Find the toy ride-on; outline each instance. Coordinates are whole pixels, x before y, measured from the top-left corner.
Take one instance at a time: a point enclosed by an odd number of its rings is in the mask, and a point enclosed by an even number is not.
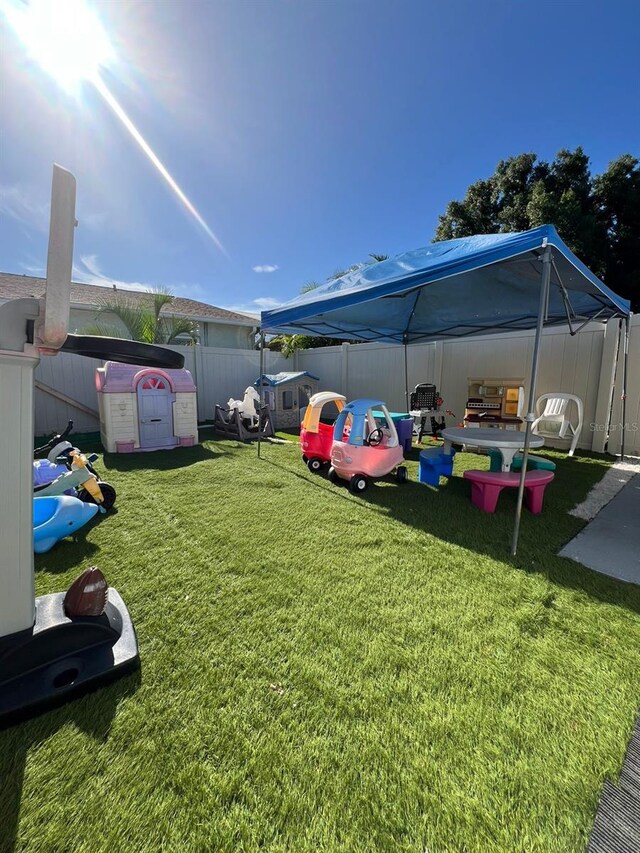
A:
[[[310,470],[315,473],[319,472],[325,464],[331,462],[331,452],[333,441],[333,424],[323,423],[321,419],[322,411],[324,406],[333,403],[339,413],[343,410],[347,397],[333,392],[326,391],[316,393],[310,397],[300,429],[300,445],[303,460]]]
[[[355,494],[362,493],[368,486],[371,479],[382,478],[395,470],[398,481],[402,483],[407,480],[407,469],[402,463],[404,459],[396,428],[391,416],[384,403],[374,399],[360,399],[348,403],[337,418],[334,427],[329,478],[334,483],[344,480],[348,481],[350,490]]]
[[[101,512],[105,512],[112,508],[116,499],[116,491],[113,486],[101,480],[92,463],[98,459],[97,453],[87,456],[71,445],[66,439],[73,427],[73,421],[69,421],[64,433],[53,436],[46,444],[34,450],[34,456],[49,451],[47,458],[34,460],[33,467],[34,497],[52,496],[66,494],[75,496],[83,501],[97,504]]]

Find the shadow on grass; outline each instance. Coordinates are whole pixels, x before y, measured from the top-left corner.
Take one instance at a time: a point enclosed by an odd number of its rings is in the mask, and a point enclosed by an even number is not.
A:
[[[25,767],[30,749],[43,744],[65,726],[73,726],[101,743],[108,738],[112,722],[122,699],[135,693],[141,682],[140,670],[113,683],[95,690],[30,720],[0,731],[0,851],[14,851],[17,847],[20,809],[23,791]]]
[[[557,465],[555,481],[546,490],[543,514],[533,515],[523,506],[517,554],[513,558],[510,553],[516,509],[517,489],[506,489],[501,493],[496,513],[484,513],[470,502],[470,484],[461,476],[464,470],[489,468],[489,458],[483,455],[467,453],[457,455],[453,478],[442,479],[439,488],[424,485],[412,479],[401,485],[391,476],[372,484],[362,495],[352,496],[347,485],[332,485],[325,474],[311,475],[301,466],[299,472],[283,464],[272,455],[265,461],[334,494],[339,499],[358,503],[448,543],[456,545],[524,571],[541,573],[551,582],[583,592],[601,601],[621,606],[640,614],[640,589],[592,571],[570,559],[558,556],[557,552],[585,526],[585,522],[568,513],[583,500],[609,467],[611,459],[594,455],[578,455],[570,458],[561,454],[549,454]],[[405,457],[408,462],[418,462],[420,449],[413,448]],[[417,475],[410,470],[410,477]]]
[[[142,468],[161,470],[168,470],[176,468],[183,468],[196,463],[215,458],[220,455],[222,451],[216,452],[208,446],[197,445],[189,448],[178,448],[139,453],[124,454],[104,453],[102,465],[107,470],[114,470],[124,472],[136,471]],[[211,439],[207,437],[207,445],[212,443]],[[225,447],[225,452],[229,449]]]

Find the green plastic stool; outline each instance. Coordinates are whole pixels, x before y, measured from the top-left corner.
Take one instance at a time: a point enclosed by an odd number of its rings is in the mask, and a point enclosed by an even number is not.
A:
[[[527,470],[539,470],[556,471],[556,464],[550,460],[539,456],[529,454],[528,459]],[[502,455],[499,450],[489,449],[488,454],[490,458],[490,472],[498,472],[502,471]],[[522,466],[522,454],[517,454],[513,459],[510,470],[514,472],[520,471]]]
[[[556,471],[556,464],[550,460],[536,455],[529,455],[527,462],[527,470],[537,470]],[[520,471],[522,467],[522,455],[518,454],[514,457],[510,471],[515,472]]]

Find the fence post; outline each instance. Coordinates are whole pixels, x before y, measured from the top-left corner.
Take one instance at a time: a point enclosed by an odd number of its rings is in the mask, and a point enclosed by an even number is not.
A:
[[[604,335],[601,364],[595,413],[595,429],[590,425],[585,424],[585,428],[589,427],[592,431],[591,451],[595,452],[604,453],[609,433],[617,360],[620,331],[620,320],[614,323],[608,322],[604,329]]]
[[[198,390],[196,394],[197,406],[197,419],[199,423],[203,422],[206,418],[206,412],[202,410],[208,408],[203,399],[205,395],[204,382],[204,370],[202,350],[202,346],[197,344],[193,347],[194,351],[193,365],[194,369],[194,382]],[[213,408],[211,416],[213,418]],[[200,382],[204,383],[201,386]]]
[[[435,357],[434,355],[435,371],[434,382],[441,393],[442,386],[443,366],[443,341],[435,341]]]
[[[341,343],[341,377],[342,393],[346,396],[348,401],[350,399],[348,386],[349,378],[348,364],[349,354],[349,348],[350,344],[347,342]]]

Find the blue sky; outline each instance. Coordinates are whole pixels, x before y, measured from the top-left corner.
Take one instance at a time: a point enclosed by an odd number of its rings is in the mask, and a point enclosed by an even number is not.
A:
[[[219,240],[222,251],[185,208],[92,84],[85,82],[71,95],[36,63],[0,14],[0,270],[44,275],[52,162],[57,162],[75,173],[78,184],[74,279],[83,281],[169,287],[177,294],[252,313],[295,297],[308,280],[322,281],[335,270],[366,259],[369,252],[393,254],[429,243],[448,201],[462,197],[469,183],[492,174],[498,161],[529,150],[548,160],[561,148],[582,145],[596,174],[622,153],[640,154],[640,6],[637,2],[470,0],[438,3],[425,0],[160,0],[92,2],[113,44],[116,60],[100,72],[103,82]]]

